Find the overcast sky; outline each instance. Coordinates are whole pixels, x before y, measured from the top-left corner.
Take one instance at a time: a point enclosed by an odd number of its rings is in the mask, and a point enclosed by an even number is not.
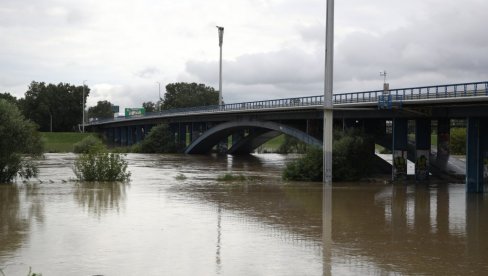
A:
[[[323,94],[325,19],[326,0],[106,0],[0,0],[0,92],[8,92],[22,98],[31,80],[81,85],[84,79],[92,91],[87,104],[93,105],[100,100],[108,100],[122,107],[138,107],[145,101],[156,101],[158,96],[158,81],[162,83],[162,94],[166,84],[180,81],[204,83],[218,89],[218,65],[219,51],[216,25],[225,26],[223,53],[223,95],[225,103]],[[387,70],[391,88],[488,80],[488,1],[484,0],[335,0],[335,24],[334,93],[381,89],[383,80],[379,75],[380,71]]]

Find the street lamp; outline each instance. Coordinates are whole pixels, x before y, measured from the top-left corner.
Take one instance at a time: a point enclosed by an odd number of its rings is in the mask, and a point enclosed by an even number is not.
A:
[[[333,134],[332,136],[333,128],[333,105],[332,101],[333,87],[333,59],[334,37],[334,0],[327,0],[327,5],[326,12],[327,16],[326,23],[325,64],[324,93],[324,116],[323,121],[324,125],[323,130],[323,148],[324,152],[323,161],[323,180],[324,184],[332,184],[332,144]]]
[[[157,102],[158,108],[159,113],[161,110],[160,111],[161,106],[160,108],[161,100],[161,83],[159,82],[155,82],[158,83],[159,98]]]
[[[82,133],[86,132],[85,131],[85,84],[86,80],[84,80],[83,83],[83,93],[82,104],[83,108],[82,113]]]
[[[219,105],[222,105],[223,103],[222,90],[222,47],[223,41],[224,27],[216,26],[218,29],[219,40],[220,54],[219,79]]]

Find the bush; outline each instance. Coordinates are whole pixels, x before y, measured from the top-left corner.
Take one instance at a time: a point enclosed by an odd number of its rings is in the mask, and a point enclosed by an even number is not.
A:
[[[173,153],[177,152],[177,147],[175,143],[175,138],[169,129],[168,125],[163,124],[153,127],[147,136],[142,142],[140,147],[140,151],[144,153]]]
[[[450,134],[450,153],[452,154],[461,155],[465,155],[466,153],[466,128],[452,128]]]
[[[105,147],[101,140],[93,136],[88,136],[79,142],[75,144],[73,149],[74,153],[81,153],[98,152],[104,149],[105,149]]]
[[[323,175],[323,151],[319,148],[314,147],[308,149],[305,156],[288,164],[287,165],[283,173],[283,178],[286,180],[309,181],[322,181]]]
[[[127,171],[128,163],[123,159],[121,154],[104,152],[90,152],[85,154],[81,154],[75,161],[74,168],[74,172],[78,179],[82,181],[105,181],[109,182],[116,181],[127,181],[130,179],[131,173]]]
[[[339,180],[343,181],[356,180],[369,175],[372,169],[373,159],[374,145],[371,139],[358,132],[352,131],[346,132],[337,132],[334,134],[333,153],[333,178],[335,181]],[[323,151],[319,148],[312,148],[307,151],[305,156],[288,164],[283,173],[283,178],[287,180],[312,181],[322,181],[323,177]]]
[[[293,137],[286,135],[285,136],[283,142],[279,147],[277,150],[278,153],[286,154],[287,153],[306,153],[307,149],[307,145],[303,142]]]
[[[9,183],[18,175],[26,179],[37,176],[38,170],[32,158],[25,158],[25,155],[29,155],[34,158],[38,158],[42,155],[43,147],[40,135],[37,131],[37,126],[24,118],[15,104],[9,102],[0,98],[0,183]]]

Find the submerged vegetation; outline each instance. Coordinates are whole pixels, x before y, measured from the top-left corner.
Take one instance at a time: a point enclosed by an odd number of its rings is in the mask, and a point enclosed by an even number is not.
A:
[[[38,174],[38,170],[33,161],[33,159],[41,157],[43,150],[41,139],[35,124],[25,118],[20,112],[16,105],[4,99],[0,99],[0,183],[9,183],[17,176],[27,179],[34,177]]]
[[[76,158],[73,170],[78,180],[85,181],[105,181],[109,182],[116,181],[126,181],[130,180],[131,173],[127,171],[128,163],[124,159],[122,154],[108,152],[105,147],[100,141],[93,137],[87,137],[77,145],[77,150],[82,153]]]
[[[373,163],[374,144],[372,140],[361,133],[356,131],[348,131],[344,132],[334,132],[333,155],[333,179],[341,181],[356,180],[369,175],[372,169]],[[309,148],[306,154],[301,158],[289,163],[286,167],[283,173],[283,178],[286,180],[309,181],[322,181],[323,175],[323,151],[319,148]]]
[[[177,146],[175,142],[175,138],[169,129],[168,125],[164,124],[160,124],[152,128],[149,133],[141,143],[140,148],[141,153],[173,153],[177,152]]]

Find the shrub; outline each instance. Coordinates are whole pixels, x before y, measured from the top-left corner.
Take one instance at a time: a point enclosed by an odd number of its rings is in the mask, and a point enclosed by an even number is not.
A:
[[[98,152],[104,149],[105,149],[105,147],[101,140],[93,136],[88,136],[79,142],[75,144],[73,149],[74,153],[81,153]]]
[[[15,104],[8,102],[4,99],[0,99],[0,183],[6,183],[10,182],[18,175],[26,179],[37,176],[38,171],[36,166],[31,157],[26,159],[26,155],[37,158],[42,156],[43,147],[40,135],[37,131],[37,126],[24,118]]]
[[[452,128],[450,134],[450,150],[451,154],[464,155],[466,154],[466,128]]]
[[[174,137],[166,124],[162,124],[157,126],[153,127],[147,136],[142,142],[140,147],[140,151],[144,153],[175,153],[177,150]]]
[[[128,163],[122,158],[121,154],[104,152],[90,152],[85,154],[81,154],[75,161],[74,168],[74,172],[78,179],[82,181],[105,181],[109,182],[114,181],[127,181],[130,179],[131,173],[127,171]]]
[[[356,180],[369,175],[372,169],[373,159],[374,145],[371,139],[358,132],[352,131],[346,132],[337,132],[334,134],[333,153],[333,180]],[[283,173],[283,178],[287,180],[314,181],[322,181],[323,175],[323,151],[319,148],[310,148],[305,155],[305,156],[290,163],[286,167]]]
[[[218,176],[217,181],[226,181],[224,182],[231,181],[244,181],[248,179],[245,176],[241,174],[237,175],[229,174],[231,173],[226,173],[226,174]]]

